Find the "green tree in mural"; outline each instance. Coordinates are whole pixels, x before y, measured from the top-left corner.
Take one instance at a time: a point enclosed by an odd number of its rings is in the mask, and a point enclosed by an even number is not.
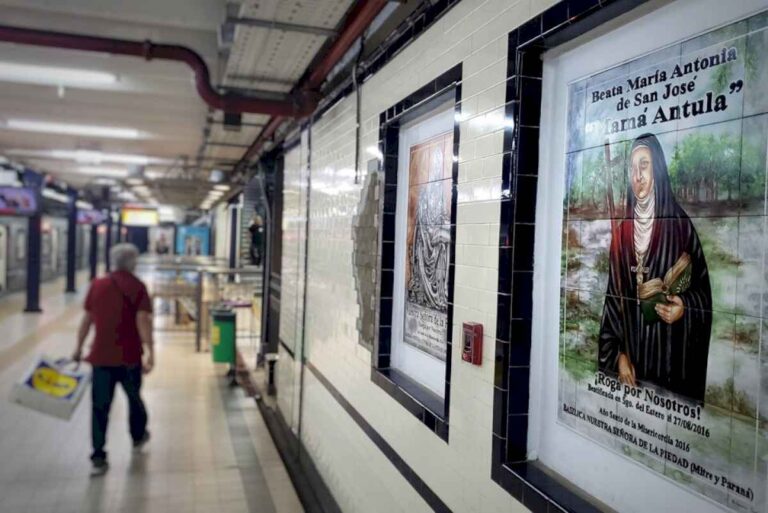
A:
[[[573,182],[570,187],[571,205],[572,209],[589,217],[601,218],[609,215],[606,195],[609,179],[612,180],[613,186],[614,200],[619,212],[623,212],[622,207],[625,200],[626,190],[626,171],[624,157],[626,150],[626,143],[611,144],[612,158],[619,157],[611,167],[611,177],[607,177],[607,168],[604,151],[602,147],[585,151],[582,157],[580,179]]]
[[[731,201],[739,187],[740,165],[740,140],[729,134],[716,135],[705,133],[693,133],[685,138],[675,149],[669,166],[671,182],[678,200],[689,203]]]

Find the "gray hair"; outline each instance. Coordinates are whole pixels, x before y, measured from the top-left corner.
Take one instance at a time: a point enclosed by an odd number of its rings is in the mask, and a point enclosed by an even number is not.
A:
[[[134,244],[128,243],[121,243],[112,247],[110,251],[110,261],[115,271],[125,271],[132,272],[135,270],[139,254],[139,250]]]

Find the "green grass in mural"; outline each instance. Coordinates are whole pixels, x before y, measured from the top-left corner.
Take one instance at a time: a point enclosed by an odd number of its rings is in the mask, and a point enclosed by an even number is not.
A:
[[[578,352],[571,349],[565,349],[564,352],[563,367],[575,380],[579,381],[592,378],[595,374],[597,370],[597,363],[596,359],[582,359]]]
[[[744,391],[735,388],[733,378],[729,378],[722,384],[711,384],[707,386],[705,399],[705,403],[709,405],[717,406],[726,410],[730,410],[738,414],[753,418],[757,415],[757,409],[755,404],[747,395]]]

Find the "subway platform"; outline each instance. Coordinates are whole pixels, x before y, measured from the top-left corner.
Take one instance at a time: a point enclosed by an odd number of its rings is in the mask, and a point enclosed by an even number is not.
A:
[[[210,354],[195,352],[193,333],[156,331],[156,367],[144,382],[143,395],[149,409],[151,440],[140,453],[133,453],[127,427],[127,404],[123,393],[118,391],[111,412],[108,440],[110,468],[105,476],[90,477],[90,396],[85,397],[69,422],[51,418],[4,400],[0,421],[0,513],[98,513],[207,512],[232,513],[291,513],[304,511],[254,400],[246,397],[241,389],[229,387],[225,368],[211,363]],[[22,314],[24,293],[7,295],[0,303],[0,389],[6,394],[39,354],[61,357],[70,355],[75,344],[76,330],[87,285],[87,275],[80,274],[77,294],[64,294],[61,280],[42,285],[43,314]]]

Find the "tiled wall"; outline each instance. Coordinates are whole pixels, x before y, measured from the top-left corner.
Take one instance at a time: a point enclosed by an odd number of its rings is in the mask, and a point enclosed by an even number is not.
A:
[[[461,108],[453,340],[460,340],[460,325],[467,320],[484,323],[485,331],[483,366],[476,367],[461,361],[460,351],[453,351],[452,364],[449,444],[438,437],[371,380],[371,353],[360,343],[357,325],[359,313],[353,270],[353,225],[365,176],[355,177],[355,94],[345,97],[311,126],[311,177],[309,214],[306,322],[306,356],[314,368],[329,382],[452,512],[511,512],[525,509],[490,479],[491,445],[500,207],[508,33],[535,14],[550,6],[554,1],[462,0],[408,47],[361,86],[360,156],[357,166],[362,176],[372,155],[367,151],[378,147],[380,113],[460,62],[463,72]],[[305,373],[302,441],[343,511],[419,512],[432,509],[377,447],[313,373]],[[300,196],[295,165],[289,165],[290,152],[286,157],[283,275],[283,298],[287,303],[293,296],[286,283],[299,277],[289,277],[298,251],[288,247],[302,231],[288,220],[300,212],[293,195]],[[281,311],[281,339],[298,317],[288,304]],[[281,361],[278,373],[294,371]],[[278,387],[278,397],[287,392]]]
[[[298,359],[303,328],[304,274],[306,243],[306,217],[308,177],[308,135],[306,131],[299,135],[299,142],[284,155],[283,217],[282,226],[283,234],[281,264],[281,304],[279,335],[280,342],[277,369],[278,404],[281,412],[288,425],[295,431],[298,426],[299,365]]]

